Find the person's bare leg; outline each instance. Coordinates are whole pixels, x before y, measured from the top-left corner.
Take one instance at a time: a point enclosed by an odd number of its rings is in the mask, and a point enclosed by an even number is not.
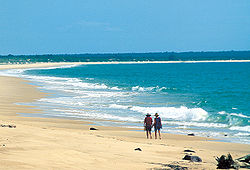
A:
[[[155,139],[157,139],[157,130],[155,130]]]
[[[159,135],[159,139],[161,139],[160,130],[160,128],[158,131]]]
[[[148,133],[149,133],[146,129],[146,134],[148,140]]]
[[[151,140],[152,138],[151,131],[149,131],[150,137]]]

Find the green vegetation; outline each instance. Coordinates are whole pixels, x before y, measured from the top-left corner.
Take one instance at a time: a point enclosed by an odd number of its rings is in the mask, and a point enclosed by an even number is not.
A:
[[[121,53],[89,54],[58,54],[54,55],[50,54],[38,55],[12,55],[0,56],[0,63],[4,64],[5,63],[25,63],[48,62],[95,62],[100,61],[98,62],[105,61],[191,61],[214,60],[250,60],[250,51],[222,51],[220,52],[178,52],[180,53],[174,52],[166,52],[144,53]]]

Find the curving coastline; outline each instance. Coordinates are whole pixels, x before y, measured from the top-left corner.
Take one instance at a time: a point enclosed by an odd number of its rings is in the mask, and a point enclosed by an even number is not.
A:
[[[163,134],[163,140],[159,141],[155,140],[146,140],[143,132],[129,131],[126,129],[110,127],[97,127],[99,131],[89,131],[90,126],[87,122],[62,119],[34,118],[17,116],[15,113],[29,113],[40,112],[33,107],[17,105],[13,103],[30,102],[39,98],[46,94],[39,92],[35,86],[27,84],[27,81],[17,78],[0,76],[0,110],[1,124],[14,124],[16,128],[10,128],[0,127],[2,132],[0,137],[1,145],[1,157],[0,162],[4,169],[49,169],[53,168],[60,169],[77,169],[81,167],[88,169],[118,169],[134,169],[163,168],[163,164],[176,164],[192,168],[216,169],[216,163],[214,157],[230,152],[234,158],[246,155],[250,149],[250,145],[219,142],[206,138],[190,136],[167,134]],[[197,155],[203,159],[203,163],[192,163],[182,160],[185,154],[183,151],[187,148],[195,150]],[[20,65],[6,65],[6,68],[0,66],[0,69],[40,67],[48,67],[65,65],[65,63],[38,63],[40,64]],[[137,152],[133,150],[138,147],[142,148],[142,152]],[[82,63],[66,63],[70,65],[75,64],[84,64]],[[89,63],[87,64],[105,64],[104,63]]]
[[[202,61],[142,61],[132,62],[134,61],[128,62],[55,62],[41,63],[37,63],[19,64],[0,64],[0,69],[11,69],[26,68],[45,67],[61,66],[66,65],[73,65],[92,64],[135,64],[135,63],[137,64],[142,63],[140,64],[161,63],[212,63],[231,62],[250,62],[250,60],[206,60]]]

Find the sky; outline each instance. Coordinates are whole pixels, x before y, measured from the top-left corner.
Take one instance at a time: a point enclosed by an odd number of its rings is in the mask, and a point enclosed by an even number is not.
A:
[[[0,0],[0,54],[41,54],[110,53],[141,52],[158,52],[173,51],[177,52],[190,51],[214,51],[237,50],[250,50],[250,0]]]

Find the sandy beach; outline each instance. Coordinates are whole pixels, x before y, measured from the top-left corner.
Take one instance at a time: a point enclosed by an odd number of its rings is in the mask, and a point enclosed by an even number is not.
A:
[[[21,116],[17,113],[36,113],[41,111],[36,108],[29,106],[17,105],[16,103],[30,102],[48,95],[39,91],[35,86],[28,84],[28,82],[19,78],[0,76],[0,124],[4,126],[0,128],[0,169],[82,169],[171,169],[171,167],[187,167],[190,169],[216,169],[216,164],[215,157],[230,153],[235,159],[249,154],[250,149],[250,145],[245,144],[229,143],[219,142],[209,138],[194,136],[167,134],[162,134],[162,140],[146,139],[144,132],[135,129],[131,129],[112,127],[100,127],[91,125],[88,120],[84,121],[61,119],[26,117]],[[0,65],[0,69],[43,67],[49,67],[76,64],[105,64],[101,62],[99,63],[45,63],[14,65]],[[202,158],[202,162],[198,163],[182,160],[186,153],[184,152],[187,148],[196,152],[191,154]],[[200,61],[203,62],[250,62],[249,60],[229,60],[227,61]],[[90,126],[99,129],[95,131],[89,131]],[[135,148],[139,148],[143,151],[136,151]],[[141,62],[144,63],[156,63],[154,62]],[[115,65],[119,62],[111,62]],[[135,62],[125,62],[129,64]],[[167,62],[157,62],[161,64]],[[183,61],[177,62],[176,63],[183,63]],[[191,64],[195,61],[189,61]]]

